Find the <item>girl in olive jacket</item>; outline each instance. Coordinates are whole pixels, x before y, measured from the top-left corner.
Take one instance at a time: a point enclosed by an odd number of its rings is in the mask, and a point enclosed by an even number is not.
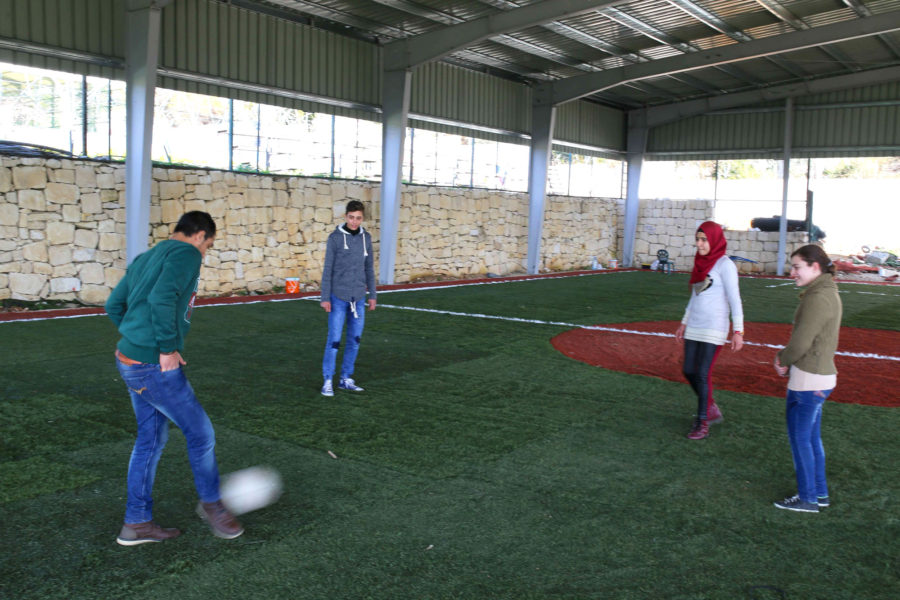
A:
[[[822,409],[825,401],[835,387],[837,372],[834,362],[842,313],[842,305],[834,278],[835,267],[823,249],[816,245],[806,245],[794,252],[791,257],[791,275],[797,286],[806,288],[801,295],[800,303],[795,313],[791,337],[787,346],[777,353],[774,362],[776,372],[782,376],[789,375],[786,404],[786,416],[789,440],[795,466],[798,494],[774,503],[777,508],[803,512],[816,512],[830,504],[825,472],[825,454],[820,433]]]

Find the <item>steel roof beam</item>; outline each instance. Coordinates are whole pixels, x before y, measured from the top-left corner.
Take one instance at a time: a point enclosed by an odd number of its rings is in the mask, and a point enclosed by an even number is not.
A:
[[[798,30],[806,30],[811,27],[802,19],[796,16],[787,9],[778,3],[777,0],[755,0],[774,15],[780,20],[790,25]],[[854,65],[854,61],[838,49],[824,48],[820,49],[838,62],[846,69],[850,71],[856,71],[860,68]]]
[[[702,23],[715,30],[739,42],[748,42],[755,39],[727,23],[716,15],[688,0],[669,0],[674,5]],[[778,57],[771,57],[768,59],[795,77],[802,78],[807,76],[808,74],[791,62]]]
[[[871,10],[861,2],[858,0],[843,0],[844,4],[851,8],[858,15],[862,17],[868,17],[872,15]],[[891,38],[884,36],[878,36],[879,40],[883,43],[893,52],[896,57],[900,57],[900,44],[895,43]]]
[[[656,127],[667,123],[702,114],[793,97],[830,92],[900,80],[900,66],[889,67],[782,85],[762,89],[682,102],[639,110],[646,114],[646,122],[649,127]]]
[[[702,51],[692,44],[678,39],[671,35],[615,8],[611,8],[600,10],[600,14],[621,25],[636,31],[663,45],[670,46],[687,54]],[[734,66],[725,65],[718,68],[729,75],[739,80],[762,84],[763,82],[756,77]]]
[[[628,0],[554,0],[535,3],[519,8],[450,26],[440,30],[390,42],[384,45],[384,68],[388,70],[404,70],[434,60],[488,38],[552,21],[561,18],[566,18],[615,4],[626,2]]]
[[[844,22],[718,48],[708,51],[661,59],[648,63],[640,63],[596,73],[584,75],[539,85],[535,89],[535,96],[543,103],[558,105],[623,83],[721,65],[855,39],[900,30],[900,11],[893,11],[881,15]]]

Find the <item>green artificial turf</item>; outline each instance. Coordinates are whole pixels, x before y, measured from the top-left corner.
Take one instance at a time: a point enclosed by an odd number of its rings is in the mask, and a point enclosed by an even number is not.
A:
[[[687,276],[636,272],[384,294],[376,311],[369,312],[355,378],[367,391],[326,399],[318,394],[326,325],[322,309],[312,300],[197,308],[185,353],[189,378],[216,426],[218,459],[223,473],[256,464],[269,464],[281,472],[286,488],[278,503],[242,517],[247,533],[232,542],[213,537],[193,513],[195,496],[182,435],[174,429],[156,478],[154,519],[185,532],[176,541],[125,548],[114,543],[124,509],[125,474],[135,428],[128,397],[113,364],[114,328],[104,317],[0,324],[0,599],[203,599],[308,598],[313,599],[772,598],[900,598],[900,481],[898,477],[900,409],[827,403],[823,423],[833,507],[815,516],[775,510],[771,502],[794,492],[794,476],[783,421],[783,399],[717,391],[726,420],[700,443],[685,439],[695,402],[686,384],[608,371],[571,360],[552,349],[549,339],[573,325],[679,319],[687,299]],[[842,284],[845,326],[900,330],[900,289]],[[781,280],[743,279],[741,284],[747,321],[791,322],[798,291]],[[388,305],[556,323],[502,320],[398,309]],[[896,363],[884,365],[900,385]]]

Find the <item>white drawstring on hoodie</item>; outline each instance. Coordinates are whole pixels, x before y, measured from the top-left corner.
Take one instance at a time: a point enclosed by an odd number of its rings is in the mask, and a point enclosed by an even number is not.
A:
[[[349,250],[347,242],[347,236],[351,234],[347,230],[344,225],[341,225],[339,229],[343,235],[344,249]],[[365,239],[365,231],[361,225],[359,235],[362,235],[364,257],[368,257]],[[350,305],[353,317],[357,319],[359,318],[355,302],[351,302]]]

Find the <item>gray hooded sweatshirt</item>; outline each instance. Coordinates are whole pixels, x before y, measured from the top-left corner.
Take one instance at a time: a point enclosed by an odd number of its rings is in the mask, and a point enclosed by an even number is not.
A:
[[[367,290],[369,299],[375,299],[376,295],[374,268],[374,254],[370,234],[361,226],[357,235],[352,235],[345,225],[341,225],[330,234],[327,241],[325,262],[321,284],[321,299],[329,302],[332,295],[347,302],[355,302],[366,298]]]

